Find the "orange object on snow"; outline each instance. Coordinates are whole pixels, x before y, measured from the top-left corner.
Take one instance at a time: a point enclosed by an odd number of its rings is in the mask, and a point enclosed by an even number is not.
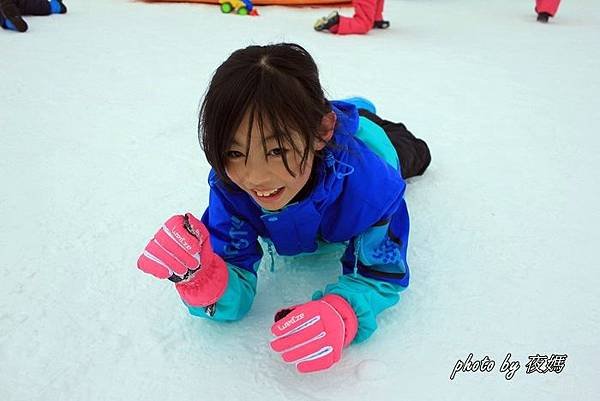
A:
[[[302,6],[302,5],[309,6],[337,5],[349,5],[350,1],[348,0],[253,0],[253,5],[279,5]],[[143,0],[149,2],[177,2],[196,3],[215,4],[219,4],[219,0]]]

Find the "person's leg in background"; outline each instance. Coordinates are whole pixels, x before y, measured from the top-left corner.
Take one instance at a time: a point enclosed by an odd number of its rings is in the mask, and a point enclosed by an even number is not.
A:
[[[357,0],[353,0],[354,13],[354,17],[348,17],[340,16],[337,11],[333,11],[329,15],[318,20],[314,25],[314,29],[318,31],[327,30],[337,34],[364,34],[373,28],[375,20],[375,15],[377,4],[380,1],[383,8],[383,0]]]
[[[375,14],[378,0],[354,0],[353,2],[354,10],[354,16],[350,18],[350,17],[339,16],[339,23],[337,27],[337,30],[331,29],[332,32],[339,34],[364,34],[371,30],[375,21]]]
[[[16,0],[19,7],[23,15],[45,16],[52,14],[63,14],[67,12],[66,6],[63,4],[62,0]]]
[[[389,21],[383,19],[384,0],[377,0],[376,5],[374,20],[373,28],[383,29],[387,29],[390,25]]]
[[[0,26],[5,29],[21,32],[27,31],[28,27],[27,23],[23,20],[21,11],[14,0],[0,0]]]
[[[536,0],[536,5],[535,10],[538,15],[537,20],[543,23],[547,23],[550,17],[554,17],[558,9],[561,0]]]

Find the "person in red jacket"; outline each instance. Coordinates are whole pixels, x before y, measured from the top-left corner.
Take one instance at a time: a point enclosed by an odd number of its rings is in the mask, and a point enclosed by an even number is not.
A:
[[[550,17],[554,17],[558,9],[561,0],[536,0],[536,5],[535,10],[538,15],[536,20],[542,23],[547,23]]]
[[[333,11],[327,16],[321,18],[315,22],[314,29],[318,31],[328,30],[333,33],[340,34],[364,34],[370,31],[372,28],[385,29],[390,26],[390,22],[383,19],[383,14],[384,0],[353,0],[352,4],[354,8],[354,17],[348,17],[340,16],[337,11]]]

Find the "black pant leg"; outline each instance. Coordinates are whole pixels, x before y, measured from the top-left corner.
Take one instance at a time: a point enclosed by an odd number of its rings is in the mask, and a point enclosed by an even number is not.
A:
[[[16,0],[17,4],[23,15],[27,15],[44,16],[51,14],[51,8],[49,0]]]
[[[396,123],[383,119],[375,114],[363,109],[358,109],[359,115],[363,116],[367,118],[383,128],[397,152],[400,162],[401,171],[403,178],[408,178],[424,174],[431,161],[431,155],[428,147],[425,141],[416,137],[401,123]]]

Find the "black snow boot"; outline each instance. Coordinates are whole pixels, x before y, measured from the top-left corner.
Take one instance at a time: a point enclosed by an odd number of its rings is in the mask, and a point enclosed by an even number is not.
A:
[[[550,20],[548,19],[552,16],[548,13],[544,12],[540,12],[537,17],[537,21],[542,23],[546,23]]]
[[[332,11],[328,16],[324,17],[321,18],[316,21],[314,25],[314,29],[317,31],[321,31],[332,27],[339,24],[339,15],[337,11]]]
[[[0,0],[0,13],[4,18],[3,27],[7,29],[15,30],[21,32],[27,31],[28,27],[27,23],[23,19],[20,11],[13,0]]]
[[[373,28],[381,29],[385,29],[389,28],[390,24],[390,22],[386,20],[380,20],[378,21],[374,21]]]

